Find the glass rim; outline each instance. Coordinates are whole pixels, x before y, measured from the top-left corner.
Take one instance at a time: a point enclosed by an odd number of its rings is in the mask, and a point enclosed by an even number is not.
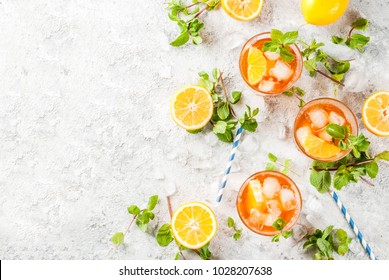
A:
[[[302,153],[308,157],[316,161],[325,162],[329,163],[337,161],[345,157],[350,154],[351,150],[352,149],[344,150],[346,152],[340,157],[324,159],[320,158],[316,158],[308,154],[302,146],[298,140],[296,135],[297,127],[296,129],[297,121],[297,120],[300,114],[302,114],[303,110],[306,110],[306,106],[310,105],[310,104],[315,102],[320,101],[330,100],[336,103],[338,103],[345,107],[351,114],[352,118],[355,123],[356,131],[351,134],[356,135],[358,135],[359,131],[359,128],[358,121],[354,113],[348,105],[341,101],[335,98],[331,97],[319,97],[311,100],[304,104],[300,109],[295,118],[294,124],[293,127],[293,137],[295,144]]]
[[[244,54],[244,50],[246,49],[247,44],[257,37],[263,37],[262,39],[270,38],[270,36],[271,32],[267,31],[268,32],[262,32],[255,35],[248,39],[244,44],[240,52],[239,59],[239,67],[241,76],[245,83],[253,90],[255,94],[262,96],[276,96],[280,95],[285,91],[289,90],[299,79],[301,76],[303,68],[303,60],[300,48],[298,46],[296,43],[289,45],[292,48],[296,55],[297,63],[296,71],[294,71],[294,73],[291,79],[285,88],[280,92],[273,93],[271,92],[265,93],[267,92],[262,92],[255,88],[251,85],[248,82],[244,77],[243,72],[242,65],[241,61]]]
[[[253,232],[260,235],[265,236],[273,236],[281,232],[282,231],[276,230],[275,231],[270,233],[266,232],[261,232],[260,230],[256,230],[248,225],[238,209],[239,198],[248,185],[248,182],[253,178],[259,174],[264,173],[272,173],[285,178],[290,182],[293,187],[297,192],[299,197],[298,202],[299,200],[299,209],[288,224],[287,224],[283,230],[288,230],[292,229],[297,222],[300,216],[302,209],[302,196],[300,190],[297,185],[290,177],[283,173],[278,171],[270,170],[261,170],[263,171],[258,171],[249,176],[243,183],[239,189],[236,201],[236,208],[240,219],[245,226],[247,228]]]

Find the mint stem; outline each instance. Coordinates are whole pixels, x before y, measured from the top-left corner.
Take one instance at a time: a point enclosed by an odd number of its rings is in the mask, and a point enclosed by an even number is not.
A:
[[[359,162],[351,164],[346,165],[346,167],[356,166],[360,165],[374,161],[374,159],[369,159]],[[336,171],[339,169],[337,168],[323,168],[311,167],[310,170],[323,171]]]
[[[225,85],[224,80],[222,76],[222,72],[220,70],[219,80],[220,78],[222,89],[223,89],[223,93],[225,97],[227,102],[229,102],[229,100],[227,92]],[[238,119],[238,118],[235,113],[232,107],[233,106],[229,106],[230,111],[234,118],[237,119]]]
[[[317,69],[315,69],[316,72],[324,76],[325,77],[329,78],[329,79],[338,84],[342,86],[345,86],[344,83],[341,82],[336,80],[330,76],[321,71]]]
[[[294,171],[284,165],[278,161],[274,162],[278,164],[281,166],[293,173],[299,177],[301,177],[301,175],[300,175]]]
[[[362,176],[360,176],[360,179],[370,186],[374,187],[375,185],[371,182]]]
[[[196,18],[202,14],[208,7],[208,5],[207,5],[197,13],[195,14],[194,18]]]

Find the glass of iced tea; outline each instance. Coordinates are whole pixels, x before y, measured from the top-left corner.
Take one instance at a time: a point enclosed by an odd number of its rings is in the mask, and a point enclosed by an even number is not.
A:
[[[252,175],[244,182],[239,191],[236,204],[238,213],[244,225],[254,232],[263,235],[272,236],[281,232],[272,226],[277,219],[281,218],[287,223],[283,230],[289,230],[294,226],[298,219],[302,208],[302,200],[300,192],[297,186],[289,177],[282,173],[275,171],[261,171]]]
[[[330,124],[335,124],[349,127],[351,135],[358,135],[358,124],[355,116],[349,107],[337,99],[325,97],[312,100],[304,105],[300,110],[295,120],[294,127],[294,136],[295,142],[300,150],[306,155],[312,159],[324,162],[332,162],[340,159],[350,153],[350,150],[343,150],[338,147],[339,140],[333,139],[326,131],[326,127]]]
[[[270,41],[270,32],[265,32],[254,36],[246,42],[241,51],[239,63],[241,75],[246,83],[257,93],[261,95],[278,95],[292,87],[295,82],[300,78],[303,66],[303,62],[300,50],[296,44],[291,45],[287,47],[290,52],[294,54],[295,58],[292,62],[284,62],[278,53],[272,52],[263,52],[262,49],[265,42]]]

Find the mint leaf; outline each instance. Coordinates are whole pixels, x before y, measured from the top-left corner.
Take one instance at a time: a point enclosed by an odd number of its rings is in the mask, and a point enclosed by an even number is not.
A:
[[[227,126],[227,122],[223,121],[220,121],[216,122],[216,123],[213,128],[213,132],[216,134],[224,134],[226,132]]]
[[[365,164],[366,172],[369,176],[369,177],[375,179],[377,175],[379,170],[379,167],[377,163],[373,161],[374,162],[370,162]]]
[[[277,230],[282,230],[286,225],[286,221],[284,219],[280,218],[278,218],[272,225],[273,228]]]
[[[286,232],[282,232],[282,236],[286,239],[287,239],[292,236],[292,231],[284,231]]]
[[[335,36],[331,36],[333,37],[331,39],[334,44],[345,44],[347,40],[347,38],[343,38]]]
[[[229,117],[230,113],[229,104],[226,102],[221,102],[217,109],[217,113],[220,119],[223,120],[227,119]]]
[[[174,40],[169,44],[175,47],[178,47],[183,45],[189,41],[190,37],[189,33],[187,32],[189,31],[186,31],[182,33]]]
[[[228,227],[231,228],[235,226],[235,222],[233,218],[229,217],[228,218]]]
[[[159,244],[159,245],[164,247],[169,245],[174,239],[171,233],[171,228],[170,224],[165,224],[160,227],[156,236],[157,243]]]
[[[290,31],[292,32],[287,32],[281,36],[281,40],[283,45],[290,45],[295,43],[298,37],[298,31]]]
[[[233,135],[231,130],[227,130],[223,133],[215,133],[218,138],[222,141],[224,142],[231,143],[233,140]]]
[[[272,163],[267,163],[266,168],[265,166],[265,170],[276,170],[276,168],[274,164]]]
[[[193,134],[197,134],[203,131],[203,128],[195,130],[187,130],[188,133]]]
[[[334,176],[334,185],[335,189],[340,190],[349,183],[349,172],[346,170],[337,170]]]
[[[148,202],[147,209],[151,211],[152,210],[153,210],[158,202],[158,195],[154,195],[150,197]]]
[[[278,44],[282,44],[282,37],[283,35],[282,31],[276,29],[272,29],[271,32],[270,36],[272,41]]]
[[[326,239],[331,233],[333,228],[332,224],[331,226],[329,226],[325,228],[321,237],[322,239]]]
[[[351,24],[351,27],[358,30],[362,30],[365,31],[368,26],[368,22],[369,23],[366,19],[362,18],[360,18],[358,19]]]
[[[330,187],[331,183],[331,176],[329,172],[327,171],[320,171],[312,170],[310,177],[310,182],[320,193],[324,193],[328,191]]]
[[[122,232],[117,232],[112,236],[111,240],[115,245],[119,245],[123,243],[124,241],[124,233]]]
[[[374,161],[376,161],[376,162],[380,160],[382,160],[389,161],[389,151],[385,151],[383,152],[382,152],[378,154],[374,157]]]
[[[212,75],[215,80],[217,81],[219,78],[220,72],[218,68],[214,68],[212,71]]]
[[[279,53],[283,61],[288,62],[286,63],[291,63],[295,58],[294,54],[291,52],[286,48],[282,48]]]
[[[130,205],[132,206],[128,207],[128,213],[132,214],[133,215],[138,215],[141,211],[139,207],[135,205]]]
[[[322,238],[319,238],[317,241],[317,246],[320,251],[328,258],[332,258],[332,255],[333,249],[330,243],[326,240]]]
[[[147,228],[147,223],[145,223],[139,220],[136,220],[136,224],[138,227],[142,232],[146,232]]]
[[[241,237],[242,229],[237,230],[234,234],[233,237],[235,240],[239,240]]]
[[[209,260],[212,256],[212,254],[209,249],[209,243],[207,244],[201,248],[200,249],[200,257],[204,260]]]
[[[272,239],[271,241],[274,242],[279,242],[281,235],[282,234],[276,234]]]
[[[268,153],[268,157],[270,161],[275,162],[276,162],[278,158],[273,154],[272,153]]]
[[[363,49],[368,42],[370,41],[370,37],[365,36],[361,34],[355,34],[351,35],[348,45],[351,49],[356,49],[360,52],[361,52],[365,51]]]
[[[234,91],[231,93],[232,97],[230,101],[231,104],[235,104],[239,102],[241,98],[242,92],[238,91]]]

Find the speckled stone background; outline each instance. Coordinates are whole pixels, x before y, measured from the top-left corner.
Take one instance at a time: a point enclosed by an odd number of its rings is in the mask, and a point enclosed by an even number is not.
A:
[[[3,0],[0,4],[0,191],[0,259],[107,259],[112,248],[110,237],[114,232],[126,229],[130,219],[126,209],[132,203],[144,204],[150,195],[159,194],[161,199],[156,209],[156,217],[146,234],[133,227],[124,245],[111,257],[119,259],[171,259],[177,250],[174,245],[162,249],[157,246],[154,236],[159,225],[169,220],[165,195],[176,191],[172,198],[173,208],[186,201],[203,201],[213,206],[220,180],[231,146],[220,142],[209,130],[197,135],[190,135],[176,126],[169,116],[169,97],[179,87],[197,80],[196,73],[201,70],[209,71],[217,65],[225,72],[227,89],[244,91],[243,103],[260,107],[258,132],[243,136],[222,205],[215,210],[219,221],[219,232],[210,245],[216,259],[310,259],[310,255],[303,252],[301,238],[312,227],[323,227],[330,224],[344,228],[354,237],[344,219],[329,195],[320,195],[309,183],[308,167],[311,161],[297,150],[292,140],[291,127],[298,110],[297,101],[288,97],[264,98],[254,95],[244,83],[238,71],[238,57],[241,46],[252,35],[275,28],[286,30],[298,29],[306,41],[314,37],[326,43],[326,50],[341,58],[354,58],[351,71],[346,77],[346,87],[338,90],[338,97],[352,108],[358,117],[362,132],[371,138],[373,153],[387,149],[389,140],[376,137],[365,130],[361,122],[361,108],[364,99],[376,90],[389,88],[389,33],[388,29],[389,1],[372,1],[352,0],[346,14],[335,24],[324,27],[305,25],[297,0],[267,0],[260,16],[250,23],[238,22],[229,17],[220,9],[202,16],[206,26],[202,34],[206,40],[199,46],[188,45],[181,48],[172,48],[169,43],[177,34],[178,28],[168,19],[163,0],[37,1]],[[225,223],[228,216],[238,219],[234,204],[237,192],[244,179],[254,172],[265,168],[267,152],[272,152],[283,158],[293,158],[293,166],[302,176],[291,176],[298,183],[303,195],[303,212],[292,238],[279,244],[270,243],[270,239],[244,230],[242,240],[234,241]],[[389,259],[389,217],[388,165],[380,164],[381,170],[372,187],[362,183],[351,185],[341,191],[340,195],[374,251],[382,259]],[[370,18],[371,24],[366,33],[372,38],[365,54],[330,44],[330,35],[347,33],[349,24],[359,16]],[[334,96],[334,85],[321,77],[311,79],[305,71],[297,85],[307,90],[306,100],[320,96]],[[368,258],[355,238],[346,259],[364,259]],[[236,110],[241,112],[244,105],[237,105]]]

